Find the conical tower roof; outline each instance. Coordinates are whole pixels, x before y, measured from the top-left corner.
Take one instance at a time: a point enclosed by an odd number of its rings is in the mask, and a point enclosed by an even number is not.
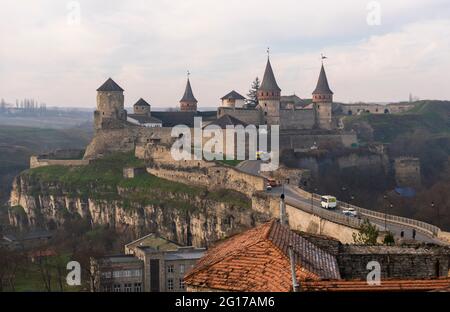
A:
[[[135,106],[147,106],[147,107],[151,105],[147,103],[144,99],[140,98],[134,105]]]
[[[313,92],[313,94],[333,94],[333,93],[330,88],[328,82],[324,67],[323,63],[322,65],[318,81],[316,88]]]
[[[197,103],[198,102],[194,96],[193,93],[189,78],[188,77],[186,88],[183,96],[180,102],[193,102]]]
[[[124,91],[113,79],[109,78],[107,79],[105,83],[98,88],[97,91],[110,92],[114,91],[118,91],[122,92]]]
[[[266,91],[275,91],[280,92],[281,90],[278,85],[275,78],[270,61],[270,59],[268,58],[264,75],[263,80],[259,89],[259,90]]]

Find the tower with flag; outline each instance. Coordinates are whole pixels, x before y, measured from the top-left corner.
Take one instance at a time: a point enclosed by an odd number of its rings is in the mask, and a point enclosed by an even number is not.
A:
[[[332,130],[332,111],[333,93],[330,88],[328,82],[327,77],[324,66],[323,60],[328,58],[322,54],[322,64],[320,72],[318,81],[315,89],[312,93],[312,99],[316,116],[316,126],[322,129]]]
[[[259,106],[263,112],[264,116],[264,120],[267,125],[280,125],[280,108],[281,90],[276,81],[270,60],[270,53],[269,48],[267,51],[268,57],[263,79],[257,94],[258,98]]]

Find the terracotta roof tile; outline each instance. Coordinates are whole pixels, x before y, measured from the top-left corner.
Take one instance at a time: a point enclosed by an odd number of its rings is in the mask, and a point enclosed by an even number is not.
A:
[[[234,291],[290,291],[292,286],[288,248],[292,244],[296,257],[296,272],[298,280],[340,279],[335,257],[317,247],[275,220],[273,220],[260,226],[230,238],[212,248],[208,252],[185,278],[186,284],[197,287]]]

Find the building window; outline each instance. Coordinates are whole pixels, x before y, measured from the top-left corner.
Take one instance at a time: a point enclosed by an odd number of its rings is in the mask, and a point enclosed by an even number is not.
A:
[[[181,278],[180,278],[178,286],[179,289],[184,289],[184,280]]]
[[[184,274],[185,272],[185,265],[184,264],[180,264],[179,268],[180,274]]]
[[[132,292],[132,284],[130,283],[126,283],[128,284],[124,284],[124,291],[127,292]]]
[[[132,275],[132,271],[130,270],[126,270],[124,271],[123,272],[125,277],[131,277]]]
[[[133,275],[134,277],[138,277],[142,276],[142,270],[138,269],[134,270],[133,271]]]
[[[111,272],[102,272],[101,275],[101,277],[107,279],[111,278],[112,274],[111,276]]]
[[[121,285],[119,284],[114,284],[113,288],[114,286],[114,292],[121,292]]]
[[[167,272],[170,273],[174,273],[174,265],[168,265],[167,268]]]
[[[116,278],[120,278],[122,275],[122,271],[114,271],[113,273],[113,277]]]
[[[185,289],[185,286],[183,278],[180,278],[179,281],[179,289]]]
[[[169,290],[173,290],[174,286],[173,279],[168,279],[167,282],[167,289]]]
[[[142,287],[141,283],[135,283],[134,286],[134,292],[142,292]]]

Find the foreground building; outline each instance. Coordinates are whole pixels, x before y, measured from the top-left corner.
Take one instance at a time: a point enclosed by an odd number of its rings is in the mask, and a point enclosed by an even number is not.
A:
[[[301,281],[308,280],[340,280],[340,275],[336,257],[307,240],[275,220],[269,222],[250,230],[232,237],[212,248],[208,252],[185,278],[188,291],[232,291],[255,292],[287,292],[293,289],[289,249],[291,245],[294,252],[296,278]]]
[[[91,261],[91,271],[94,276],[94,284],[91,288],[92,291],[101,292],[143,292],[143,261],[140,260],[132,256],[126,255],[114,255],[112,256],[108,256],[97,259]]]
[[[324,236],[293,231],[275,219],[258,227],[232,237],[210,249],[185,278],[188,291],[232,291],[255,292],[288,292],[294,290],[293,279],[297,282],[300,291],[426,291],[448,289],[450,285],[449,273],[450,250],[446,247],[432,245],[420,246],[371,246],[343,245],[338,240]],[[380,264],[381,285],[368,285],[367,278],[369,273],[368,264],[375,261]],[[288,253],[291,245],[294,256],[292,261]],[[292,263],[295,268],[295,276],[291,270]]]
[[[181,292],[185,291],[184,277],[187,272],[192,269],[198,260],[204,255],[205,249],[190,247],[182,247],[171,241],[153,234],[149,234],[125,246],[125,255],[118,255],[103,257],[92,261],[92,271],[96,274],[94,290],[104,292]]]

